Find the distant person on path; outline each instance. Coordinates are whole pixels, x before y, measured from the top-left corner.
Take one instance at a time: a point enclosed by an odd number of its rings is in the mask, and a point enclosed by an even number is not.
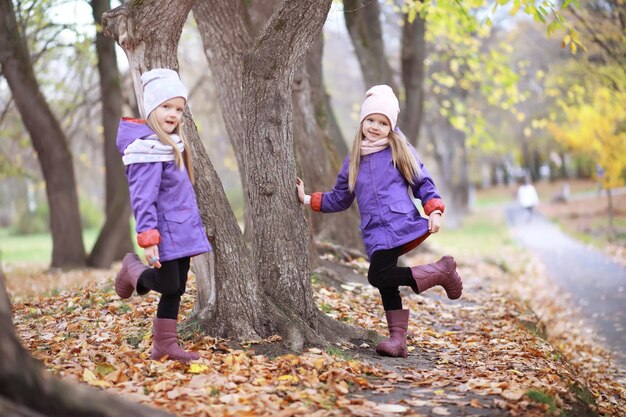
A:
[[[167,355],[171,359],[185,362],[199,358],[198,353],[184,351],[179,345],[177,339],[177,321],[181,297],[185,291],[191,256],[211,251],[200,217],[195,195],[192,185],[193,177],[191,150],[180,126],[187,98],[187,90],[174,70],[167,69],[154,69],[142,74],[143,98],[146,120],[122,118],[118,131],[117,146],[126,169],[132,207],[136,222],[137,242],[144,250],[145,259],[152,268],[146,267],[135,253],[127,253],[123,259],[122,266],[115,279],[115,288],[117,295],[124,299],[129,298],[135,290],[141,296],[152,290],[161,294],[153,324],[154,343],[151,358],[157,360]]]
[[[534,207],[538,204],[539,200],[538,195],[534,186],[532,185],[528,176],[525,176],[522,184],[519,188],[517,192],[517,199],[520,205],[526,213],[526,221],[528,222],[532,219]]]
[[[410,267],[397,267],[399,257],[416,247],[430,235],[439,231],[445,206],[431,177],[417,155],[415,150],[396,126],[399,110],[398,100],[389,86],[377,85],[368,90],[360,112],[360,124],[350,153],[345,159],[333,190],[329,192],[316,192],[309,196],[305,194],[303,181],[297,177],[296,185],[300,202],[311,206],[314,211],[328,213],[346,210],[356,198],[360,213],[362,237],[370,262],[368,277],[370,284],[379,289],[391,337],[377,345],[376,350],[380,355],[396,357],[407,357],[406,337],[410,310],[403,309],[399,286],[410,286],[415,293],[421,293],[436,285],[442,285],[450,299],[458,299],[462,293],[462,281],[456,271],[456,263],[452,257],[445,256],[433,264]],[[420,199],[428,219],[421,217],[407,190],[409,186],[414,196]]]

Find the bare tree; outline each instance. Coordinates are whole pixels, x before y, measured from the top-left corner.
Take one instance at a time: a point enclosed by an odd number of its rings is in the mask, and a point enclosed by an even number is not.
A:
[[[122,96],[120,76],[117,64],[114,40],[104,36],[101,30],[97,30],[95,45],[98,58],[98,70],[100,78],[100,88],[102,108],[102,121],[104,141],[105,179],[105,207],[106,219],[88,259],[88,265],[98,267],[109,267],[112,262],[121,259],[124,254],[133,250],[130,234],[130,202],[124,170],[116,145],[117,128],[121,114],[122,102]],[[111,8],[109,0],[90,0],[91,6],[95,22],[100,26],[100,16]]]
[[[52,267],[65,267],[82,266],[86,263],[75,178],[72,163],[72,156],[64,134],[41,91],[33,70],[27,45],[18,28],[12,0],[0,0],[0,60],[3,74],[6,78],[23,121],[29,133],[40,164],[46,185],[46,190],[50,211],[50,225],[53,243]]]
[[[418,15],[410,23],[408,14],[403,16],[404,22],[402,32],[401,55],[401,77],[404,90],[403,99],[403,108],[400,114],[400,125],[407,138],[416,147],[419,142],[419,134],[422,126],[424,102],[424,86],[426,51],[425,33],[426,29],[425,19]]]
[[[344,0],[344,15],[347,28],[354,47],[356,55],[360,65],[364,81],[367,88],[377,84],[386,84],[397,92],[397,84],[394,79],[391,67],[385,55],[385,51],[380,20],[380,4],[376,1]]]

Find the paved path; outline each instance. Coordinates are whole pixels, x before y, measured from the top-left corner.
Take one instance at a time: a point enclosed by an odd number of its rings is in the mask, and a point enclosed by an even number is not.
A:
[[[615,353],[617,362],[622,371],[626,370],[626,268],[614,262],[602,252],[589,247],[561,232],[559,228],[536,213],[528,222],[525,212],[514,203],[505,208],[507,221],[514,236],[540,258],[546,267],[549,276],[565,290],[571,293],[573,299],[579,306],[583,317],[605,341],[604,345]]]

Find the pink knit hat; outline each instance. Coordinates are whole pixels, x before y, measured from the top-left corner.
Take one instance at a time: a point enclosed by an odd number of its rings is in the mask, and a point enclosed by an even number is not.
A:
[[[384,85],[377,85],[370,88],[366,93],[366,97],[362,105],[360,113],[360,124],[369,115],[377,113],[385,115],[389,119],[391,126],[391,130],[395,129],[398,115],[400,111],[398,100],[390,86]]]

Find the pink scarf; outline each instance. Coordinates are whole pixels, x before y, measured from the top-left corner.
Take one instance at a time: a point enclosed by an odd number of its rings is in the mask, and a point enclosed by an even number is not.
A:
[[[363,156],[378,152],[383,150],[389,146],[389,141],[388,137],[375,141],[371,141],[364,137],[361,143],[361,149],[360,147],[361,156]]]

